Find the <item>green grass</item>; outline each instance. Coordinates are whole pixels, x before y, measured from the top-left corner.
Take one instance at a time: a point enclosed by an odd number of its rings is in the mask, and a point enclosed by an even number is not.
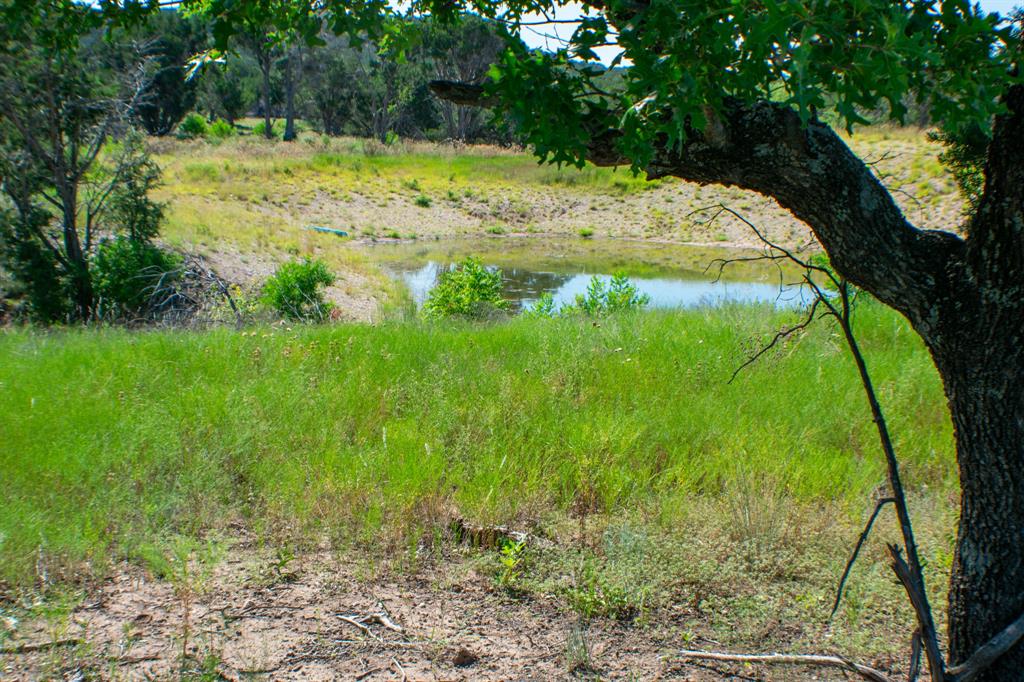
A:
[[[101,571],[111,561],[170,534],[203,535],[239,520],[258,533],[282,532],[347,542],[408,542],[458,514],[482,523],[553,523],[584,503],[592,514],[639,513],[656,525],[669,527],[717,499],[727,508],[776,501],[779,507],[828,505],[856,518],[885,476],[875,436],[855,374],[839,338],[824,325],[726,383],[746,350],[784,322],[787,314],[760,308],[738,307],[719,311],[653,312],[602,320],[515,320],[488,326],[410,322],[287,329],[133,332],[119,330],[40,332],[13,330],[0,335],[0,462],[5,494],[0,522],[0,579],[29,585],[41,554],[70,574]],[[947,496],[955,482],[950,427],[936,375],[926,352],[904,322],[885,310],[870,305],[861,309],[861,334],[912,490]],[[737,514],[755,536],[762,515]]]

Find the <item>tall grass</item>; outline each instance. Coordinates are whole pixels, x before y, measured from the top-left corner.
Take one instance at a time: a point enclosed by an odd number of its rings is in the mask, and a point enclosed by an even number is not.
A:
[[[0,335],[0,580],[27,582],[40,552],[74,573],[87,561],[95,568],[165,533],[199,534],[238,521],[260,533],[276,530],[368,540],[408,539],[457,513],[475,521],[518,523],[562,514],[584,500],[598,512],[644,509],[669,524],[705,499],[742,493],[758,498],[782,497],[794,503],[851,504],[857,511],[884,475],[864,399],[841,341],[825,324],[727,382],[745,352],[791,315],[766,308],[737,307],[712,311],[654,312],[603,319],[516,320],[487,326],[410,322],[324,327],[134,333],[119,330],[42,332],[8,331]],[[925,350],[899,317],[867,305],[858,314],[863,345],[890,419],[910,486],[943,490],[955,480],[950,429],[936,375]]]

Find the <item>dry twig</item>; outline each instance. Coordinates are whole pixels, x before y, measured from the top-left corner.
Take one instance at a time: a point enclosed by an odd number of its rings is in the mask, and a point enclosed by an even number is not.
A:
[[[775,654],[733,654],[714,652],[684,650],[678,653],[682,658],[723,662],[775,665],[811,665],[838,668],[855,673],[872,682],[892,682],[883,672],[863,665],[857,664],[839,656],[821,655]]]

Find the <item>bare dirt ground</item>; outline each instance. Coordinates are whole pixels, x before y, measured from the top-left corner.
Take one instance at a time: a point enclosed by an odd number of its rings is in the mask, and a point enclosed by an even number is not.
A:
[[[850,680],[842,671],[692,665],[672,654],[683,646],[682,622],[693,615],[682,605],[657,614],[645,626],[599,619],[586,624],[552,598],[512,596],[494,587],[493,579],[475,573],[464,561],[427,567],[412,574],[374,573],[368,564],[323,552],[302,556],[280,573],[267,569],[267,558],[252,550],[240,550],[218,564],[201,586],[156,580],[137,568],[125,567],[93,591],[60,627],[45,619],[23,624],[3,655],[0,678],[12,681],[47,679],[84,680],[507,680],[620,679],[713,681],[722,680]],[[715,649],[715,643],[696,639],[685,646]]]

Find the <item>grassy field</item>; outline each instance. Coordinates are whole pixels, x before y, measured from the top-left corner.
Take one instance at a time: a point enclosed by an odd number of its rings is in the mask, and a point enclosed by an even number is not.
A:
[[[703,642],[714,648],[838,650],[892,670],[901,667],[912,616],[889,572],[883,547],[896,531],[885,518],[863,554],[838,618],[825,619],[850,546],[884,485],[883,462],[865,400],[841,337],[826,322],[789,341],[729,382],[733,369],[796,313],[753,306],[624,314],[609,318],[513,319],[491,324],[429,323],[387,311],[408,309],[408,293],[380,269],[388,259],[450,257],[466,247],[496,263],[556,270],[569,255],[600,270],[625,269],[634,277],[701,269],[725,247],[751,244],[742,224],[703,222],[695,210],[721,201],[748,215],[780,243],[801,243],[805,232],[772,203],[740,191],[634,178],[623,170],[543,168],[523,154],[500,149],[322,139],[308,134],[292,145],[255,140],[153,143],[164,173],[168,244],[205,255],[225,279],[253,287],[285,259],[322,257],[340,277],[330,296],[349,318],[377,323],[169,331],[1,329],[0,341],[0,646],[13,619],[63,623],[48,636],[58,640],[77,606],[105,580],[134,583],[141,574],[170,589],[188,619],[193,570],[243,605],[296,556],[315,584],[345,580],[383,590],[381,575],[404,576],[410,581],[393,599],[430,582],[422,598],[448,604],[466,589],[501,595],[501,608],[544,623],[606,622],[607,647],[642,632],[637,665],[659,659],[661,647]],[[858,331],[903,464],[934,602],[941,610],[952,554],[958,492],[951,429],[935,369],[917,337],[898,316],[868,301],[858,311]],[[923,226],[955,228],[961,202],[920,131],[874,130],[850,142],[897,188],[909,216]],[[463,546],[454,525],[523,530],[536,540],[518,554]],[[58,657],[26,663],[27,679],[62,675],[79,664]],[[348,240],[310,232],[311,224],[350,230]],[[366,248],[375,240],[402,241],[388,252]],[[109,620],[111,646],[119,647],[121,622]],[[492,621],[495,638],[510,629]]]
[[[654,608],[679,600],[679,580],[693,580],[714,592],[721,607],[746,603],[750,620],[722,619],[711,630],[721,641],[751,642],[783,606],[794,620],[825,607],[848,544],[885,477],[875,435],[851,362],[834,330],[822,325],[727,382],[742,356],[787,316],[765,308],[737,307],[715,311],[635,314],[603,319],[528,320],[482,326],[399,322],[314,328],[135,333],[115,330],[47,333],[8,329],[0,338],[0,427],[5,495],[0,523],[0,575],[12,590],[30,589],[42,571],[58,582],[102,575],[122,558],[143,565],[182,538],[230,538],[240,526],[273,546],[353,548],[413,570],[423,547],[442,547],[453,518],[479,524],[504,524],[552,539],[565,550],[540,557],[522,578],[523,589],[561,593],[577,609],[615,616],[617,603]],[[949,423],[937,378],[925,350],[901,320],[884,309],[867,304],[859,313],[860,332],[914,497],[933,585],[940,591],[950,564],[956,480]],[[888,628],[903,622],[898,591],[885,577],[881,530],[853,586],[846,642],[867,651],[887,651],[896,644],[862,632],[864,616],[882,603]],[[611,601],[557,587],[567,569],[587,572],[591,592],[619,595]],[[604,546],[623,533],[649,538],[649,551],[638,554]]]

